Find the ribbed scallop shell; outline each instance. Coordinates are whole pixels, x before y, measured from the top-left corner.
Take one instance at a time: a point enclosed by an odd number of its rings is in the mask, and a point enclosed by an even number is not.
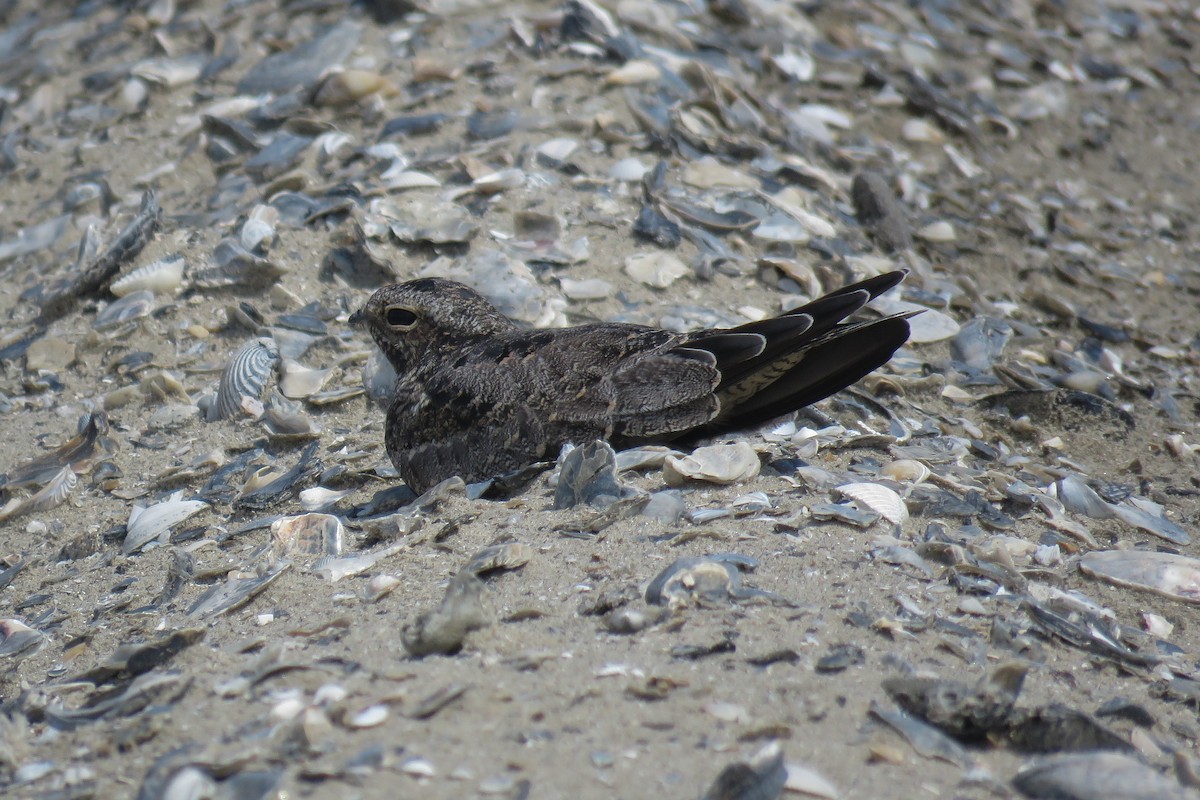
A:
[[[78,478],[72,466],[68,464],[61,469],[42,489],[26,501],[27,510],[32,513],[47,511],[60,505],[67,499],[78,483]]]
[[[60,469],[37,493],[22,500],[13,499],[0,510],[0,521],[31,513],[37,513],[50,510],[62,504],[67,498],[78,483],[78,477],[69,464]]]
[[[247,342],[233,353],[222,374],[216,398],[216,419],[227,419],[237,415],[241,410],[243,397],[261,399],[269,379],[279,360],[278,350],[272,339],[263,337]]]
[[[111,292],[118,297],[123,297],[136,291],[147,290],[151,292],[172,293],[182,287],[185,261],[181,255],[176,254],[139,268],[113,282],[110,287]]]
[[[875,512],[890,522],[897,525],[903,524],[910,517],[907,508],[900,495],[888,487],[873,483],[862,482],[845,484],[837,487],[835,490],[857,502],[860,506]]]

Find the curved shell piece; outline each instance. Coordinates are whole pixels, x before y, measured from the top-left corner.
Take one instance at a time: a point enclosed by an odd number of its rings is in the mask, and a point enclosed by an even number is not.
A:
[[[110,291],[119,298],[136,292],[145,290],[153,293],[170,293],[182,288],[185,263],[183,256],[175,254],[132,271],[111,284]]]
[[[240,347],[231,357],[222,374],[215,404],[215,419],[227,419],[237,415],[242,407],[242,397],[249,397],[255,400],[261,399],[270,376],[279,360],[278,349],[272,339],[264,337],[248,342]]]
[[[1130,755],[1114,752],[1087,751],[1052,755],[1036,759],[1022,767],[1011,782],[1025,797],[1048,798],[1108,798],[1121,797],[1133,800],[1141,798],[1156,798],[1160,800],[1182,800],[1194,795],[1169,776],[1161,773]]]
[[[1200,559],[1170,553],[1135,550],[1088,551],[1079,562],[1080,570],[1086,574],[1117,585],[1151,592],[1187,603],[1200,604]]]
[[[271,526],[274,549],[279,557],[288,557],[306,554],[337,556],[341,554],[345,545],[345,535],[344,526],[336,516],[320,513],[307,513],[302,515],[276,520]]]
[[[274,241],[276,237],[276,228],[280,215],[278,210],[272,206],[261,204],[251,210],[239,233],[239,242],[245,250],[253,253],[266,250]]]
[[[1056,482],[1055,488],[1058,497],[1066,508],[1073,512],[1080,513],[1092,519],[1108,519],[1114,515],[1111,505],[1105,501],[1077,475],[1070,474]]]
[[[0,623],[0,659],[18,657],[24,657],[33,653],[41,646],[45,639],[44,634],[37,630],[28,626],[16,619],[2,619]]]
[[[71,465],[64,466],[36,493],[22,500],[13,499],[0,510],[0,522],[5,520],[29,513],[37,513],[50,510],[62,504],[67,498],[78,483],[77,475]]]
[[[318,393],[324,386],[332,372],[331,369],[310,368],[292,359],[284,358],[280,365],[281,375],[279,389],[283,396],[290,399],[302,399]]]
[[[197,500],[182,500],[183,491],[177,491],[166,500],[149,507],[134,505],[126,525],[126,536],[122,544],[122,551],[127,554],[135,551],[169,531],[172,526],[209,507],[208,503]]]
[[[371,399],[382,403],[391,400],[394,393],[397,377],[394,369],[383,354],[376,348],[372,352],[362,370],[362,384]]]
[[[690,455],[679,458],[670,455],[665,459],[663,470],[665,482],[671,486],[682,486],[690,479],[719,484],[731,484],[751,480],[759,474],[761,463],[757,453],[744,441],[728,444],[721,444],[698,448]]]
[[[487,547],[475,554],[468,563],[465,569],[472,574],[477,575],[495,570],[520,568],[530,561],[534,553],[533,548],[526,544],[518,542],[509,542]]]
[[[930,343],[952,338],[960,332],[961,326],[954,318],[941,311],[917,304],[888,297],[880,297],[872,301],[872,307],[885,314],[892,314],[917,311],[922,312],[910,320],[910,342],[916,344]]]
[[[123,323],[150,313],[153,305],[153,292],[146,289],[139,289],[131,292],[110,304],[99,312],[93,322],[93,328],[98,331],[102,331],[117,327]]]
[[[903,500],[897,492],[883,485],[866,482],[846,484],[836,487],[837,491],[861,505],[878,514],[892,523],[898,525],[902,524],[910,517],[907,508]]]
[[[931,472],[929,468],[921,462],[913,459],[898,459],[882,466],[880,475],[899,481],[914,484],[922,483],[930,476]]]
[[[323,511],[332,507],[342,499],[353,494],[355,490],[351,489],[343,490],[334,490],[321,486],[316,486],[300,491],[299,496],[302,508],[307,512]]]

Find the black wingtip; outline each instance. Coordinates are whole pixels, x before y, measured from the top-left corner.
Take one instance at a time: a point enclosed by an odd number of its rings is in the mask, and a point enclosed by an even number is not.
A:
[[[858,282],[845,287],[837,292],[848,292],[862,289],[868,291],[871,300],[888,291],[901,283],[910,274],[908,270],[903,269],[886,272]]]
[[[757,425],[786,413],[817,402],[853,384],[887,362],[909,337],[908,313],[854,325],[845,330],[835,329],[838,333],[816,344],[793,369],[769,387],[724,412],[705,432],[709,434]]]

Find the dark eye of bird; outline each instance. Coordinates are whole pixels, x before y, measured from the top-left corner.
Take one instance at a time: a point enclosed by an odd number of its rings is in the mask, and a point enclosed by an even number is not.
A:
[[[399,327],[408,327],[412,325],[416,322],[416,316],[412,311],[402,308],[391,308],[387,310],[386,317],[387,323],[392,326]]]

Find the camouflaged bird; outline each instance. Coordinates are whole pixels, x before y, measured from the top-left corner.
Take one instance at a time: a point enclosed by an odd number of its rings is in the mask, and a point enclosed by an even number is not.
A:
[[[453,475],[475,483],[556,457],[563,443],[606,439],[617,449],[644,443],[664,442],[753,426],[818,401],[851,384],[886,362],[910,335],[905,314],[845,324],[844,319],[902,280],[904,272],[890,272],[842,288],[780,316],[731,328],[680,333],[625,323],[599,323],[559,329],[527,330],[518,326],[470,288],[450,280],[426,278],[380,288],[349,320],[366,326],[399,375],[386,421],[385,446],[402,479],[418,493]]]

